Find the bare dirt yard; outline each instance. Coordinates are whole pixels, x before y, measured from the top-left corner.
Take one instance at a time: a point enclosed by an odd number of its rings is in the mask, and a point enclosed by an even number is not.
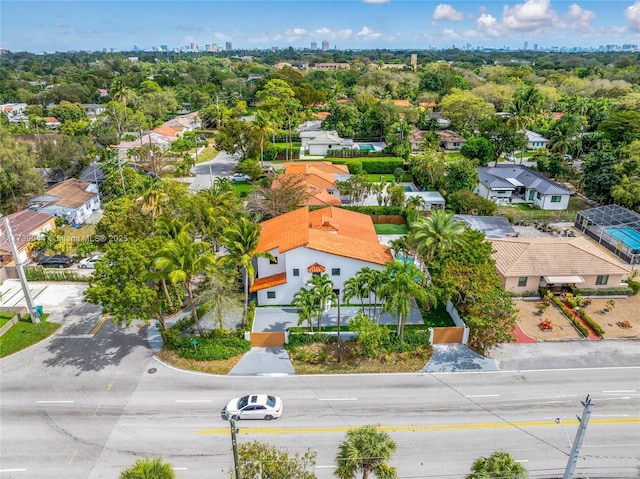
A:
[[[516,300],[515,305],[519,312],[518,326],[529,336],[539,341],[564,340],[577,340],[584,339],[569,320],[563,315],[559,309],[552,305],[547,308],[543,315],[539,314],[537,309],[541,301],[521,300]],[[552,330],[542,331],[538,325],[543,320],[550,320],[552,323]]]
[[[567,318],[554,306],[549,306],[542,316],[538,314],[537,307],[542,301],[516,300],[515,304],[519,311],[518,324],[525,333],[531,337],[540,341],[584,339]],[[602,312],[607,304],[608,299],[593,299],[590,305],[584,311],[605,330],[605,339],[640,339],[640,294],[623,299],[615,299],[615,307],[606,314]],[[541,321],[546,319],[550,320],[554,328],[550,331],[542,331],[538,326]],[[628,320],[630,328],[626,329],[621,327],[616,323],[621,323]]]

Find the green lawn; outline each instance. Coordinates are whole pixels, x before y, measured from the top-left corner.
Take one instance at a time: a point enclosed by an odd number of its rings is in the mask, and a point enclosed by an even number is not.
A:
[[[200,163],[214,159],[218,154],[219,153],[215,148],[211,147],[206,147],[202,152],[198,154],[197,163]],[[188,153],[194,154],[196,150],[192,150]]]
[[[582,210],[591,208],[584,198],[576,196],[572,196],[569,200],[568,209],[563,211],[545,210],[535,208],[528,204],[522,203],[515,203],[508,206],[504,206],[498,207],[498,212],[510,218],[515,222],[540,221],[554,222],[563,221],[574,221],[576,216],[576,212]]]
[[[369,182],[375,183],[382,182],[388,183],[389,182],[393,183],[395,180],[394,176],[391,174],[382,174],[384,175],[376,174],[367,174],[367,178]]]
[[[447,312],[444,305],[438,305],[438,307],[427,310],[421,309],[421,313],[423,317],[426,327],[450,327],[455,326],[455,324],[450,316]]]
[[[233,183],[232,186],[236,195],[242,195],[244,194],[245,196],[251,193],[255,187],[252,185],[248,183]]]
[[[404,235],[408,233],[408,228],[406,224],[402,224],[398,225],[394,224],[374,224],[374,226],[376,233],[382,235],[387,234],[400,235]]]
[[[11,327],[4,335],[0,337],[0,357],[4,357],[26,348],[45,339],[55,332],[60,326],[60,324],[46,322],[47,314],[42,317],[39,325],[31,322],[29,315],[26,316],[20,321]]]

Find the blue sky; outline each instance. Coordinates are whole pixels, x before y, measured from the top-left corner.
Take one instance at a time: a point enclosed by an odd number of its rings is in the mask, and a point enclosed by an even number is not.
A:
[[[0,4],[0,47],[14,51],[58,51],[111,48],[130,51],[134,45],[146,49],[156,46],[182,47],[193,42],[201,45],[231,41],[234,48],[309,47],[311,42],[329,41],[332,48],[346,49],[387,48],[425,49],[431,47],[460,47],[468,43],[474,46],[522,48],[524,42],[542,47],[560,46],[596,47],[609,44],[640,44],[640,0],[576,1],[542,0],[481,0],[449,3],[418,0],[305,0],[272,1],[268,0],[203,1],[157,0],[153,1],[103,0],[57,1],[3,0]]]

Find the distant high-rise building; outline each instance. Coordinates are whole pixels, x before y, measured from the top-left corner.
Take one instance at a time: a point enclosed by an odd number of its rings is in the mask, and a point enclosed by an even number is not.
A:
[[[523,45],[523,50],[528,50],[528,43],[526,40]]]
[[[325,52],[329,50],[330,46],[329,41],[325,40],[323,40],[322,43],[322,51]]]
[[[133,46],[133,51],[136,52],[140,51],[139,50],[138,46],[136,45]]]
[[[533,46],[533,50],[536,51],[538,50],[538,44],[534,44]]]
[[[411,54],[410,61],[411,66],[415,71],[417,68],[417,54],[413,53],[415,54]]]
[[[317,43],[315,42],[311,42],[311,49],[312,51],[316,51],[317,49]]]
[[[233,49],[232,46],[232,42],[227,42],[226,41],[225,46],[226,51],[231,51]]]
[[[191,42],[189,46],[190,50],[193,51],[197,50],[197,43],[195,42]]]
[[[166,45],[160,45],[160,47],[161,51],[166,52],[164,53],[168,52],[168,46]]]

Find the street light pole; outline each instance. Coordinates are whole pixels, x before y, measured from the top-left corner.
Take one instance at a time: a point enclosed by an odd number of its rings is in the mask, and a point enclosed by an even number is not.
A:
[[[235,416],[231,416],[229,420],[230,422],[231,434],[233,455],[234,461],[234,467],[235,479],[240,479],[239,460],[237,446],[237,434],[236,421]]]

